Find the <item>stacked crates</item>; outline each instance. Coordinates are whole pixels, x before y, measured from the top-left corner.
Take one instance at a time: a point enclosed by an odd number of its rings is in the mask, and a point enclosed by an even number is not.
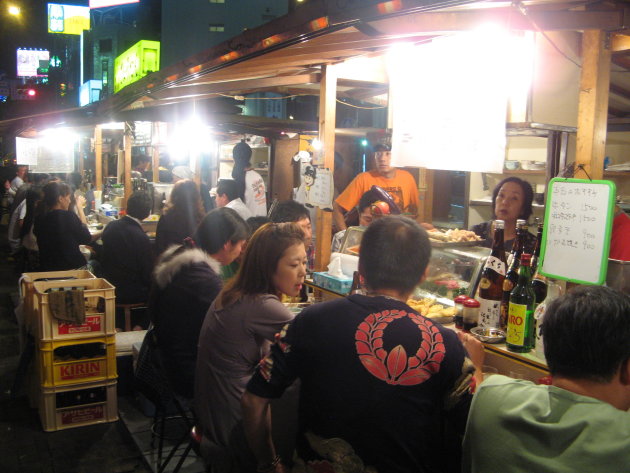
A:
[[[26,314],[25,321],[29,330],[35,338],[37,347],[35,380],[37,404],[44,431],[52,431],[117,420],[117,385],[115,331],[115,300],[114,287],[102,278],[84,278],[92,274],[79,271],[53,273],[30,273],[27,279],[23,278],[22,289]],[[49,294],[54,291],[82,289],[84,297],[85,321],[81,324],[66,322],[52,317]],[[66,274],[73,279],[61,279]],[[49,274],[43,281],[41,274]]]

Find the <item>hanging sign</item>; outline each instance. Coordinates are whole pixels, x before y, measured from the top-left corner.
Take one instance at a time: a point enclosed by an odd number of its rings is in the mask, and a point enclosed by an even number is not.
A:
[[[541,253],[542,273],[549,277],[566,280],[582,284],[602,284],[606,278],[611,231],[616,191],[615,185],[612,181],[554,178],[549,182],[545,215],[545,223]]]

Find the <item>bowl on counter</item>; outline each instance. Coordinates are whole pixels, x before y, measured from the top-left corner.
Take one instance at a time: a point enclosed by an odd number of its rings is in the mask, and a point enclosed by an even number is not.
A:
[[[520,162],[516,160],[505,160],[504,162],[504,166],[506,170],[515,170],[519,169],[520,165]]]
[[[471,334],[481,341],[487,343],[502,343],[505,339],[505,332],[495,328],[491,328],[475,327],[470,330]]]
[[[545,170],[546,168],[546,162],[542,161],[527,160],[521,162],[521,166],[523,170]]]

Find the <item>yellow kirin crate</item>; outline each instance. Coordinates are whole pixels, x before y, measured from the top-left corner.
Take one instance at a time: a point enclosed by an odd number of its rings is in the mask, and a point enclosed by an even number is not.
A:
[[[23,301],[23,309],[25,325],[29,333],[36,334],[36,330],[35,317],[33,305],[33,300],[35,296],[34,289],[34,282],[48,283],[61,280],[91,279],[95,278],[94,274],[86,270],[68,270],[70,271],[36,272],[22,273],[19,283],[20,295]]]
[[[100,381],[105,381],[117,378],[115,335],[110,336],[50,342],[39,341],[38,371],[40,375],[40,380],[43,387],[53,387]]]
[[[32,305],[34,316],[34,333],[38,339],[46,341],[96,337],[115,334],[115,288],[105,279],[96,278],[92,279],[66,280],[61,281],[39,282],[34,283],[34,296],[32,300]],[[83,324],[74,324],[56,319],[51,313],[49,302],[49,291],[64,289],[82,289],[84,294],[86,319]]]
[[[117,384],[115,380],[102,383],[92,383],[69,387],[42,388],[39,400],[39,413],[43,429],[48,432],[83,426],[116,421],[118,417],[117,406]]]

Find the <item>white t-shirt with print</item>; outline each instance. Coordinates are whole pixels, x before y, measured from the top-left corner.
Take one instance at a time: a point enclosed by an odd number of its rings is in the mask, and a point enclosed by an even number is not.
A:
[[[245,173],[245,204],[251,212],[253,216],[266,216],[267,212],[266,189],[264,181],[260,175],[255,170],[250,170]]]

